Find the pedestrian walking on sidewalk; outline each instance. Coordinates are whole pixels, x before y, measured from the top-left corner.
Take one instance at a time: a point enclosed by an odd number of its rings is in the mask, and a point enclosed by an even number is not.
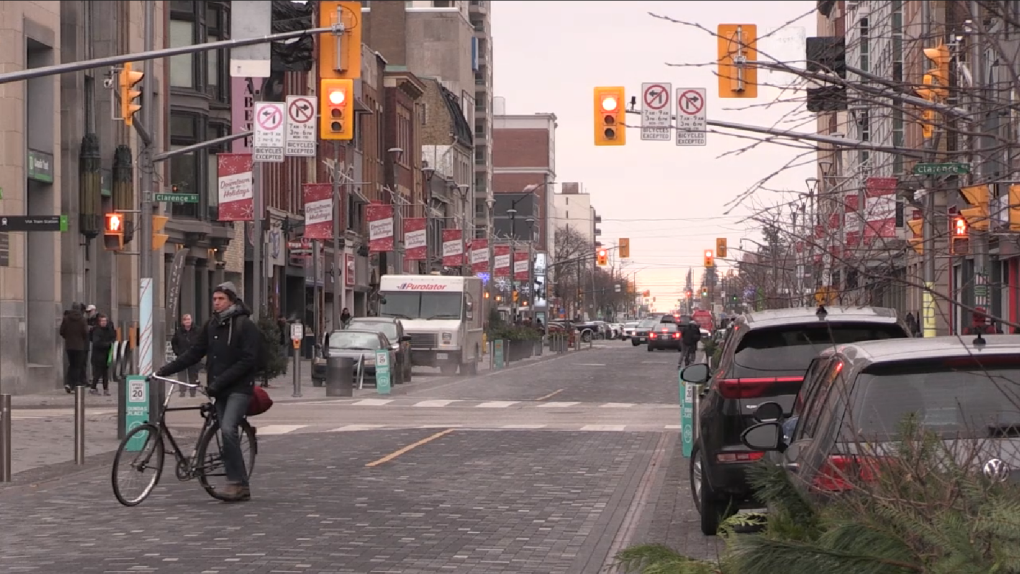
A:
[[[91,356],[92,378],[90,394],[98,394],[97,384],[102,381],[104,395],[109,397],[109,357],[110,351],[116,339],[116,332],[105,315],[97,314],[96,323],[89,335],[91,346]]]
[[[214,288],[212,303],[214,312],[212,317],[196,336],[191,347],[183,354],[157,371],[157,375],[163,377],[172,375],[196,364],[204,357],[206,358],[207,392],[214,398],[222,437],[222,453],[228,484],[224,491],[225,499],[229,502],[250,500],[250,488],[240,445],[238,426],[246,415],[253,391],[255,378],[260,366],[260,357],[263,352],[261,331],[250,318],[251,312],[237,294],[236,286],[228,281]]]
[[[68,360],[68,366],[66,371],[64,388],[67,393],[73,392],[73,386],[87,386],[86,373],[86,364],[88,349],[88,327],[80,305],[75,303],[70,310],[64,315],[59,332],[64,341],[65,353]]]
[[[194,326],[193,318],[189,313],[182,316],[181,324],[171,339],[171,346],[175,356],[179,357],[185,354],[193,345],[196,337],[200,334],[200,330]],[[185,369],[186,377],[186,382],[190,384],[198,384],[199,380],[198,376],[200,365],[196,364]],[[182,386],[180,389],[180,396],[184,397],[186,392],[190,392],[190,397],[195,397],[197,392],[196,388],[187,389]]]

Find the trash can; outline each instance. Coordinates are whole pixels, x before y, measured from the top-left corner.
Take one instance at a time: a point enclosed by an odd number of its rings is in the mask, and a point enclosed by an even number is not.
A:
[[[353,359],[344,357],[331,357],[327,359],[326,374],[326,397],[353,397],[353,377],[354,363]]]

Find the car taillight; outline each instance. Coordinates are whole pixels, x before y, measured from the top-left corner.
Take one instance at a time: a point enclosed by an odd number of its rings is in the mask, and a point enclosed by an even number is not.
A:
[[[649,333],[649,338],[656,338],[657,335],[654,333]]]
[[[753,462],[759,460],[764,457],[764,452],[758,452],[755,451],[751,452],[725,453],[716,455],[718,463],[738,463]]]
[[[743,399],[756,398],[761,396],[772,386],[777,383],[792,382],[790,383],[803,382],[803,377],[770,377],[768,378],[756,378],[722,379],[718,381],[717,387],[720,394],[723,398],[732,399]]]
[[[674,333],[672,338],[677,339],[681,338],[680,337],[680,334],[678,333]]]
[[[854,488],[853,479],[857,479],[864,482],[872,482],[878,479],[879,458],[871,457],[844,455],[830,455],[826,463],[814,478],[813,483],[814,488],[828,492],[843,492]]]

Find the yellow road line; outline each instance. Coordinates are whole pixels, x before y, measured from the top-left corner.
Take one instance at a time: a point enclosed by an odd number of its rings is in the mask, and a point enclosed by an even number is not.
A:
[[[564,391],[566,389],[560,389],[553,392],[543,396],[536,399],[534,400],[538,401],[542,401],[551,398]]]
[[[364,465],[367,467],[375,467],[393,460],[401,455],[406,453],[414,449],[451,433],[456,429],[450,428],[436,433],[410,445],[404,447],[379,459]]]

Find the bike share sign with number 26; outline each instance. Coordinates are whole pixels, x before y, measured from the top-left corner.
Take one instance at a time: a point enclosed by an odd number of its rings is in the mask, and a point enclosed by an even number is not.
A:
[[[149,385],[145,377],[139,376],[129,376],[124,387],[127,392],[125,414],[125,432],[128,433],[133,429],[149,420]],[[125,451],[136,452],[142,449],[148,437],[146,432],[139,432],[131,437],[130,441],[125,446]]]

